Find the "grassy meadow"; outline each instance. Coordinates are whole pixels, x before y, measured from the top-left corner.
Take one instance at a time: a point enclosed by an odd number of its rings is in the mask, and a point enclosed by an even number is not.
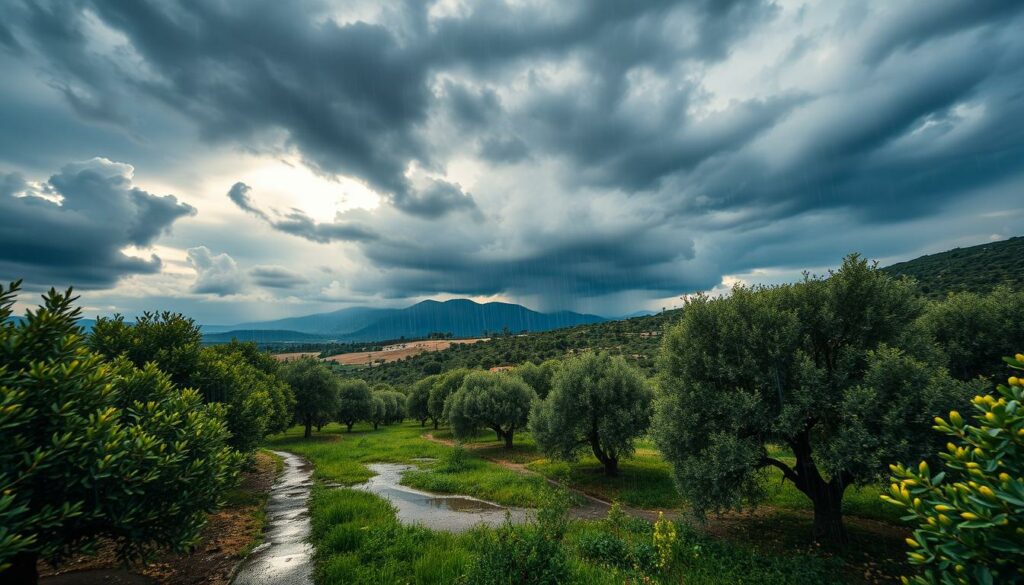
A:
[[[673,486],[669,470],[648,441],[641,443],[635,457],[622,461],[619,477],[605,478],[597,461],[589,456],[573,463],[552,462],[539,455],[528,433],[518,434],[513,451],[505,451],[491,433],[482,433],[462,449],[440,443],[451,439],[448,429],[432,430],[412,421],[376,429],[361,423],[348,434],[342,425],[330,424],[307,441],[298,427],[267,440],[267,448],[298,453],[314,463],[317,482],[311,501],[317,584],[352,583],[470,583],[490,551],[507,548],[510,542],[528,542],[535,525],[477,529],[460,535],[434,531],[424,527],[399,525],[388,502],[372,494],[338,487],[362,483],[372,475],[364,465],[376,462],[408,463],[420,468],[404,475],[403,484],[428,491],[469,495],[508,505],[539,507],[552,497],[548,477],[567,487],[633,508],[667,511],[674,519],[678,537],[672,547],[672,561],[666,570],[652,564],[652,527],[648,521],[630,517],[600,521],[566,520],[561,546],[568,583],[685,583],[689,584],[820,583],[829,580],[852,583],[892,583],[903,567],[902,529],[890,524],[895,515],[877,500],[877,489],[849,490],[846,501],[852,545],[842,552],[822,550],[810,542],[810,501],[773,473],[763,477],[770,501],[754,512],[725,514],[702,523],[690,517]]]

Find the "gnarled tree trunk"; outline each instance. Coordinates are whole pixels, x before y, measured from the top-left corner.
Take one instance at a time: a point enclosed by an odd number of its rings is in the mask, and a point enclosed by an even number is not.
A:
[[[616,454],[610,452],[606,452],[601,446],[599,438],[595,431],[589,438],[590,444],[594,455],[604,467],[605,474],[610,477],[614,477],[618,475],[618,459]]]
[[[843,546],[849,541],[842,517],[842,500],[846,487],[852,483],[853,479],[849,473],[844,471],[827,481],[822,476],[816,466],[810,445],[809,430],[789,442],[796,459],[796,464],[792,468],[782,462],[772,458],[765,458],[765,464],[779,468],[787,479],[793,482],[794,486],[812,501],[814,508],[813,535],[816,541]]]

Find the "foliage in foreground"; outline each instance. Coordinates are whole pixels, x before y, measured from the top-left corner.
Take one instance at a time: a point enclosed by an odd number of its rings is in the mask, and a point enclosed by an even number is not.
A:
[[[553,582],[574,585],[621,585],[625,583],[708,585],[816,585],[833,580],[838,568],[837,562],[810,555],[798,557],[768,554],[705,536],[684,524],[671,525],[677,536],[671,542],[668,562],[660,567],[654,529],[650,523],[619,514],[601,522],[566,521],[555,506],[547,506],[538,521],[527,525],[505,525],[497,529],[478,528],[462,534],[435,532],[421,526],[401,526],[388,502],[364,491],[314,488],[311,509],[313,527],[312,540],[317,548],[315,582],[321,584],[378,585],[382,583],[414,583],[421,585],[473,584],[530,585]]]
[[[652,433],[667,462],[671,463],[680,493],[699,510],[736,506],[763,498],[762,470],[774,466],[815,504],[814,536],[819,539],[842,543],[848,539],[842,521],[842,501],[847,487],[877,483],[886,476],[888,462],[917,460],[933,452],[935,439],[930,430],[932,417],[967,402],[967,387],[951,379],[940,364],[924,330],[915,323],[925,306],[909,281],[893,279],[852,254],[839,270],[824,277],[808,277],[799,284],[767,288],[736,287],[727,299],[699,297],[687,304],[681,322],[665,335],[660,392]],[[769,454],[772,443],[785,445],[795,457],[795,465]]]
[[[229,435],[224,420],[224,406],[205,403],[195,390],[180,390],[152,363],[139,370],[123,358],[109,364],[86,347],[71,293],[48,292],[41,307],[17,323],[9,319],[18,283],[5,290],[0,286],[0,572],[0,582],[35,583],[37,558],[59,561],[76,552],[89,550],[99,535],[112,539],[122,559],[142,558],[157,546],[183,551],[193,544],[209,513],[217,508],[225,490],[234,482],[241,456],[227,446]]]
[[[921,574],[903,581],[922,585],[999,584],[1024,583],[1024,398],[1024,381],[1015,376],[1009,379],[1009,385],[997,386],[998,398],[990,394],[976,396],[974,402],[976,426],[967,423],[957,411],[950,411],[948,421],[937,417],[935,429],[952,438],[942,455],[944,471],[933,474],[925,461],[915,470],[894,464],[891,493],[882,499],[907,509],[907,518],[918,525],[910,544],[910,562],[921,567]],[[1008,363],[1015,369],[1024,370],[1024,355],[1016,354]]]
[[[651,414],[652,391],[642,373],[626,363],[624,359],[591,352],[565,361],[554,376],[553,389],[546,399],[535,402],[530,415],[530,430],[540,449],[546,454],[565,460],[574,460],[581,450],[589,449],[602,464],[607,475],[617,475],[619,459],[633,454],[635,440],[647,432]]]
[[[140,368],[153,361],[179,388],[195,388],[206,402],[224,404],[232,446],[244,453],[251,453],[266,435],[282,431],[291,423],[294,400],[291,390],[276,375],[277,363],[269,356],[256,350],[255,344],[232,343],[214,347],[201,347],[202,335],[195,321],[178,313],[166,312],[147,312],[130,324],[120,315],[97,319],[88,338],[90,349],[110,359],[124,357]]]

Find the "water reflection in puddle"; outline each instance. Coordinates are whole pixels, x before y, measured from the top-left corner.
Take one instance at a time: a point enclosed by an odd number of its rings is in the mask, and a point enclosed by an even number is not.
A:
[[[431,529],[453,532],[462,532],[480,524],[497,527],[505,521],[507,512],[513,522],[520,523],[528,521],[532,516],[531,510],[503,506],[468,496],[433,494],[400,485],[402,474],[415,467],[410,465],[378,463],[367,466],[376,475],[366,482],[352,488],[376,494],[389,500],[395,508],[399,521],[405,524],[421,524]]]

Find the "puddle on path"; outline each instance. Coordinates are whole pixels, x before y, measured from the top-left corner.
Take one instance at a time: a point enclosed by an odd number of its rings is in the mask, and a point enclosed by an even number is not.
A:
[[[514,523],[523,523],[532,518],[532,512],[527,509],[503,506],[468,496],[434,494],[400,485],[401,474],[416,467],[410,465],[378,463],[366,466],[376,475],[363,484],[355,485],[352,489],[367,491],[388,499],[396,509],[398,520],[405,524],[420,524],[432,529],[453,532],[462,532],[480,524],[494,527],[503,524],[507,512]]]
[[[284,452],[274,452],[284,460],[284,468],[271,490],[266,510],[267,520],[263,544],[256,548],[243,563],[231,585],[312,585],[312,547],[307,541],[310,530],[308,500],[312,483],[313,466],[299,456]]]

